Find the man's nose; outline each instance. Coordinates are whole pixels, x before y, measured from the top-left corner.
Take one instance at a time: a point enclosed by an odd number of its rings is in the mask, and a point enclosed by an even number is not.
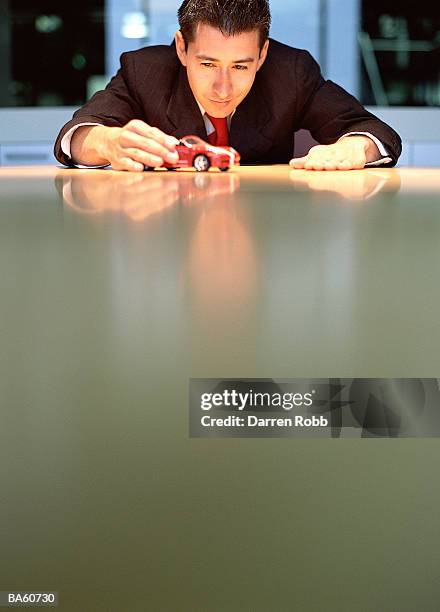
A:
[[[220,101],[225,100],[229,100],[232,95],[232,84],[230,76],[228,70],[219,70],[216,79],[214,83],[214,91],[216,96]]]

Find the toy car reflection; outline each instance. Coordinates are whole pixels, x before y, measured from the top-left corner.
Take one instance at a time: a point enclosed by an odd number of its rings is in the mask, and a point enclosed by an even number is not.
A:
[[[175,170],[179,168],[187,168],[193,166],[197,172],[207,172],[211,166],[218,168],[222,171],[226,171],[235,165],[239,165],[240,161],[240,155],[236,150],[228,146],[214,146],[204,141],[200,138],[196,136],[184,136],[176,147],[179,157],[178,163],[172,164],[164,162],[163,167],[169,170]]]

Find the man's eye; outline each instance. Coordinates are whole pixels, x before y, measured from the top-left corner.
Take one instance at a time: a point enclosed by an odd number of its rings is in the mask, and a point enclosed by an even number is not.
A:
[[[206,67],[209,68],[213,67],[214,65],[213,63],[207,62],[203,62],[201,65]]]
[[[246,70],[248,69],[247,66],[243,65],[235,65],[235,69],[240,70]]]

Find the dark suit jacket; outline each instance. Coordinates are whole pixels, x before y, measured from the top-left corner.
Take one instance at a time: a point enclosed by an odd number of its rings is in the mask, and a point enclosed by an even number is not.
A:
[[[303,128],[310,131],[315,140],[323,144],[333,143],[342,135],[351,131],[369,132],[381,140],[393,161],[388,166],[395,165],[401,151],[401,141],[396,132],[369,112],[353,97],[333,82],[324,80],[317,63],[307,51],[292,48],[271,39],[266,61],[257,74],[252,88],[233,116],[230,133],[230,144],[241,153],[242,163],[264,164],[287,163],[293,156],[295,131]],[[178,138],[193,133],[206,140],[207,136],[203,119],[188,82],[186,69],[180,64],[173,44],[169,46],[153,46],[122,54],[121,67],[104,91],[97,92],[73,117],[62,129],[55,143],[55,156],[62,164],[71,165],[71,162],[61,150],[61,137],[74,125],[84,122],[94,122],[109,126],[121,127],[134,117]]]

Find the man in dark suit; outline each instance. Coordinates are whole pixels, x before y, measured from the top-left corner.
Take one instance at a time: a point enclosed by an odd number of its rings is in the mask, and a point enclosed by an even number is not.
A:
[[[243,163],[259,164],[290,163],[293,167],[320,170],[345,170],[362,168],[366,165],[395,165],[401,151],[401,139],[392,129],[362,107],[358,101],[337,85],[323,79],[317,64],[307,51],[292,48],[268,38],[270,21],[268,0],[184,0],[178,11],[180,29],[172,45],[148,47],[121,55],[121,68],[104,91],[98,92],[62,129],[55,144],[55,155],[61,163],[72,166],[101,166],[111,164],[114,169],[141,171],[146,167],[160,167],[165,160],[172,163],[177,159],[175,147],[181,137],[192,133],[219,146],[229,144],[240,152]],[[303,158],[293,160],[294,132],[302,128],[308,129],[319,144]]]

